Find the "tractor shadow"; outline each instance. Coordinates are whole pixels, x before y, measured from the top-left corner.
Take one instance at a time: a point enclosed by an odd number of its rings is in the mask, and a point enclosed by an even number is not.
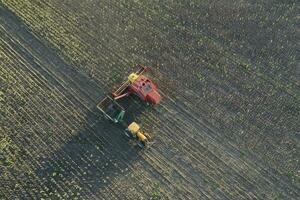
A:
[[[93,194],[102,189],[107,189],[112,183],[111,181],[130,173],[131,164],[143,159],[140,155],[144,150],[132,145],[123,132],[123,127],[115,124],[105,119],[95,107],[92,111],[87,114],[86,119],[86,123],[83,128],[73,135],[62,147],[55,151],[49,156],[38,160],[41,164],[39,168],[35,173],[48,189],[46,197],[59,191],[66,192],[71,198],[73,194]],[[127,114],[127,119],[133,119],[145,110],[147,106],[141,105],[139,107],[133,106],[136,110],[133,115]],[[139,102],[133,102],[134,105]]]
[[[76,124],[80,129],[74,132],[66,133],[70,137],[62,139],[60,147],[54,147],[50,143],[47,151],[55,150],[44,156],[44,152],[40,152],[40,157],[36,157],[34,163],[36,169],[33,174],[38,177],[39,182],[35,184],[41,184],[44,191],[39,193],[40,196],[36,196],[37,199],[57,199],[57,195],[66,194],[70,200],[83,195],[82,199],[97,192],[102,189],[109,190],[112,181],[119,177],[123,177],[126,173],[130,173],[132,164],[142,159],[140,155],[141,151],[138,147],[130,145],[128,140],[123,132],[123,128],[106,120],[97,109],[95,103],[102,92],[101,90],[104,86],[97,85],[75,70],[61,59],[57,54],[58,50],[45,46],[44,42],[37,38],[27,29],[25,24],[13,13],[0,4],[0,22],[5,26],[6,30],[21,41],[26,46],[30,47],[31,52],[19,45],[12,43],[15,50],[24,56],[34,69],[47,78],[48,85],[52,85],[63,91],[70,88],[84,96],[85,95],[86,100],[85,105],[91,106],[95,105],[91,110],[86,112],[84,124]],[[133,101],[130,110],[126,114],[126,120],[132,120],[145,110],[145,106]],[[67,88],[63,87],[58,81],[47,73],[43,68],[46,68],[58,75],[67,83]],[[42,61],[43,67],[34,62],[33,52]],[[80,83],[80,87],[74,85],[74,83]],[[71,94],[68,98],[72,98]],[[52,136],[49,136],[50,141]]]

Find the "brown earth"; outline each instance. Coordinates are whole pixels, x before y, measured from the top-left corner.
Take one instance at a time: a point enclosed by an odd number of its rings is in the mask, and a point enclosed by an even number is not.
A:
[[[0,199],[297,199],[300,195],[300,140],[299,120],[300,116],[299,61],[299,3],[295,1],[271,0],[247,1],[243,0],[165,1],[119,1],[95,0],[86,1],[72,0],[1,0],[0,5],[0,118]],[[140,150],[128,141],[120,128],[106,121],[96,108],[96,104],[115,85],[121,82],[131,71],[136,62],[152,67],[151,77],[157,84],[163,97],[162,103],[153,109],[140,104],[138,100],[131,98],[135,111],[130,116],[140,123],[154,138],[155,142],[149,149]]]

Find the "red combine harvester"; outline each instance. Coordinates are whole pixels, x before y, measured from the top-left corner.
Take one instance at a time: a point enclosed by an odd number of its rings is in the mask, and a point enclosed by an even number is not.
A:
[[[105,97],[102,101],[98,103],[97,108],[103,113],[105,117],[112,121],[116,123],[122,122],[122,123],[126,128],[125,132],[128,137],[137,139],[139,147],[143,147],[151,140],[150,135],[140,130],[140,126],[134,121],[128,125],[124,120],[125,112],[124,106],[121,105],[119,101],[123,98],[133,94],[139,97],[140,100],[145,102],[148,104],[154,105],[158,104],[161,100],[161,96],[157,90],[157,86],[147,77],[143,74],[149,71],[148,67],[141,65],[137,65],[138,69],[136,72],[130,74],[127,79],[120,87],[110,94]]]
[[[161,99],[161,95],[157,92],[157,88],[155,84],[148,78],[144,75],[143,74],[148,71],[149,71],[149,68],[141,65],[138,65],[139,69],[138,71],[129,75],[127,80],[114,92],[112,94],[115,100],[119,99],[123,97],[128,96],[131,94],[134,94],[138,96],[141,100],[153,105],[155,105],[159,103]]]

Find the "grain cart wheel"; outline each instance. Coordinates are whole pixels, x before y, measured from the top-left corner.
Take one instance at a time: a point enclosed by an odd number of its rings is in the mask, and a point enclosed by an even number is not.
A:
[[[128,129],[125,129],[124,134],[130,139],[134,138],[133,137],[131,133],[130,133]]]
[[[145,148],[146,144],[146,142],[144,141],[138,140],[137,144],[140,148],[144,149],[142,148]]]

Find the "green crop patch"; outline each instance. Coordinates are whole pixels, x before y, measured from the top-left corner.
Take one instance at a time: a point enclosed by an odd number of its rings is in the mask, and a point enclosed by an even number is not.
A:
[[[3,136],[1,136],[0,141],[0,164],[1,168],[8,168],[13,166],[18,158],[19,154],[17,146],[14,144],[10,138]]]

